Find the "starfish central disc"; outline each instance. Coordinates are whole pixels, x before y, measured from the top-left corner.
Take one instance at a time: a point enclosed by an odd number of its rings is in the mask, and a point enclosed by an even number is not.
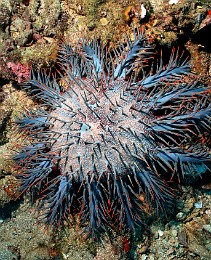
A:
[[[143,131],[143,127],[138,120],[138,112],[134,109],[135,105],[135,100],[134,96],[124,89],[125,85],[120,81],[115,88],[111,88],[104,91],[102,87],[95,88],[89,81],[86,85],[90,88],[75,87],[74,92],[70,89],[66,94],[65,101],[61,103],[63,107],[61,115],[61,109],[59,108],[52,112],[52,119],[58,122],[53,124],[52,134],[58,131],[59,135],[56,143],[52,145],[53,150],[58,152],[61,158],[60,165],[63,171],[68,172],[70,168],[76,175],[82,171],[86,174],[96,172],[100,175],[108,171],[113,172],[115,171],[120,173],[126,171],[128,167],[134,166],[134,157],[138,156],[141,152],[142,143],[140,137]],[[60,129],[63,129],[62,134]]]

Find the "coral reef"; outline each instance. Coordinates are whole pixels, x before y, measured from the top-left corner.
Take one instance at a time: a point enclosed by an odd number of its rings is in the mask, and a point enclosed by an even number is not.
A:
[[[27,1],[7,0],[9,1],[4,0],[0,2],[0,74],[0,78],[8,80],[16,80],[16,78],[8,67],[8,63],[20,63],[27,66],[32,65],[38,67],[44,66],[50,66],[54,60],[51,55],[54,51],[57,40],[61,38],[66,27],[66,21],[65,14],[62,15],[61,1],[57,0],[40,0],[42,1],[34,0]]]
[[[54,54],[57,50],[55,46],[62,40],[75,44],[80,37],[100,37],[103,42],[111,42],[115,45],[119,40],[122,31],[132,32],[132,27],[142,24],[146,24],[147,32],[150,36],[160,44],[170,47],[176,44],[185,45],[189,40],[192,48],[192,41],[205,47],[205,51],[210,45],[207,36],[209,32],[209,27],[206,15],[209,13],[210,5],[204,1],[192,0],[181,0],[176,4],[169,4],[169,1],[145,1],[131,0],[127,1],[123,0],[116,1],[112,0],[107,1],[93,0],[86,1],[84,0],[66,0],[62,1],[56,0],[32,0],[28,1],[8,0],[1,0],[0,5],[0,78],[12,80],[17,80],[7,67],[7,62],[20,63],[26,65],[32,65],[37,68],[44,67],[50,67],[54,61]],[[142,9],[146,10],[146,17],[142,19]],[[208,67],[201,64],[206,72]],[[203,58],[199,57],[195,62],[199,62]],[[203,29],[202,26],[206,25]]]
[[[74,49],[66,44],[60,51],[60,81],[44,72],[36,73],[32,71],[30,80],[24,85],[29,94],[41,103],[40,108],[35,111],[29,111],[16,121],[20,130],[28,141],[26,145],[15,155],[14,159],[19,172],[17,176],[21,181],[20,191],[25,192],[29,190],[39,194],[40,207],[44,210],[42,217],[48,223],[57,225],[79,212],[81,222],[94,237],[100,230],[106,230],[107,225],[116,226],[125,226],[131,229],[142,226],[144,213],[154,208],[156,212],[164,212],[173,204],[172,191],[163,179],[173,180],[176,175],[179,180],[185,177],[194,178],[210,170],[209,140],[210,124],[210,90],[197,82],[196,78],[191,73],[187,60],[173,51],[168,64],[164,66],[161,59],[156,67],[151,61],[153,52],[142,32],[137,32],[133,43],[129,38],[116,49],[109,50],[98,41],[89,42],[84,40]]]
[[[14,134],[14,122],[16,118],[22,114],[24,110],[32,109],[34,105],[33,101],[28,97],[24,91],[17,91],[16,84],[9,83],[4,85],[1,90],[0,95],[0,177],[2,173],[3,176],[9,174],[13,180],[13,176],[11,176],[11,172],[13,172],[13,163],[11,160],[7,160],[14,154],[12,148],[17,142],[20,143],[20,136]],[[20,76],[25,74],[20,73]],[[12,64],[16,67],[18,65]],[[3,189],[3,186],[0,187]],[[22,71],[18,71],[19,73]]]

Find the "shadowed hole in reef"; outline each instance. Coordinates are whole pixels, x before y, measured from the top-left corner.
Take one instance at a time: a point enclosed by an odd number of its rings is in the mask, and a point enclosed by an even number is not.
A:
[[[211,51],[211,37],[208,35],[211,35],[211,24],[210,24],[206,26],[201,29],[194,34],[193,33],[192,39],[193,43],[199,44],[201,48],[202,49],[210,53]]]
[[[163,64],[165,66],[167,66],[169,62],[169,57],[171,56],[173,49],[177,54],[177,55],[179,58],[181,63],[185,61],[186,59],[189,60],[190,60],[191,56],[190,52],[186,49],[185,44],[186,43],[182,42],[179,38],[179,40],[175,42],[168,46],[166,45],[162,45],[158,43],[156,43],[155,51],[156,49],[155,61],[158,61],[153,63],[155,63],[155,70],[156,72],[156,67],[160,62],[161,59]]]
[[[207,194],[210,194],[211,196],[211,176],[209,172],[208,171],[204,173],[201,177],[199,175],[196,182],[196,179],[194,183],[194,180],[192,184],[191,182],[189,183],[184,183],[189,185],[191,184],[194,187],[198,189],[203,189],[203,192]]]
[[[6,203],[1,207],[0,208],[0,219],[2,220],[6,220],[11,218],[12,214],[12,212],[16,211],[19,207],[21,203],[22,199],[19,199],[15,201],[11,201],[7,203]]]

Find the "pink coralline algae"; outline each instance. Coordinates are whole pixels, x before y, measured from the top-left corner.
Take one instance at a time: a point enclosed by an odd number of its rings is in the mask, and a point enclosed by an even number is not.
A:
[[[17,79],[19,83],[21,83],[29,79],[30,77],[30,72],[31,68],[27,65],[19,63],[8,62],[7,64],[7,68],[11,70],[14,75]]]

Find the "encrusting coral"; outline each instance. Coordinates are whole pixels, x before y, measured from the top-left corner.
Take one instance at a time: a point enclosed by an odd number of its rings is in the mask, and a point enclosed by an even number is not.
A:
[[[30,80],[24,84],[26,91],[42,105],[35,111],[29,111],[16,121],[20,130],[29,142],[13,157],[18,170],[17,178],[21,181],[20,189],[22,193],[29,190],[37,192],[45,221],[50,224],[57,225],[79,213],[81,224],[94,236],[111,225],[124,226],[132,230],[141,226],[144,221],[143,212],[151,205],[157,211],[166,211],[173,203],[171,190],[164,179],[172,180],[176,175],[179,180],[187,175],[192,178],[210,170],[210,157],[209,153],[210,135],[210,90],[199,83],[190,71],[188,61],[173,51],[168,64],[164,66],[161,60],[157,66],[151,61],[154,54],[153,48],[149,46],[143,32],[137,32],[133,41],[129,38],[115,49],[109,50],[97,40],[90,42],[83,39],[74,49],[68,45],[62,46],[59,57],[60,71],[58,80],[44,72],[36,73],[32,71]]]

